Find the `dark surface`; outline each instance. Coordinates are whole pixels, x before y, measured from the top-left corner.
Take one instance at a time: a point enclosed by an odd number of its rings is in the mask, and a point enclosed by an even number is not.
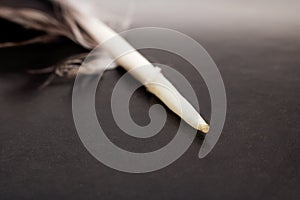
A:
[[[300,195],[299,179],[300,101],[300,37],[261,35],[238,33],[234,36],[217,34],[213,35],[193,33],[189,34],[204,46],[214,59],[223,77],[227,93],[228,103],[227,117],[224,129],[219,141],[209,156],[201,160],[197,157],[203,139],[200,133],[190,148],[179,160],[162,170],[145,174],[129,174],[116,171],[105,166],[90,155],[81,142],[74,126],[71,107],[71,98],[73,81],[57,80],[48,87],[42,90],[35,89],[46,78],[30,76],[23,72],[29,68],[46,67],[63,57],[83,50],[65,40],[48,45],[34,45],[0,50],[1,65],[0,84],[0,199],[174,199],[299,199]],[[162,132],[153,138],[145,140],[134,139],[127,136],[118,129],[112,119],[110,108],[110,96],[114,85],[125,71],[120,69],[106,72],[96,95],[96,106],[99,119],[110,139],[121,147],[132,151],[145,152],[156,149],[164,145],[174,136],[179,120],[175,115],[168,111],[168,120]],[[145,50],[144,54],[153,61],[169,65],[180,71],[190,81],[196,92],[200,101],[201,111],[205,118],[209,120],[210,106],[207,90],[201,78],[194,75],[193,68],[183,60],[165,52],[150,50]],[[159,101],[141,88],[134,94],[131,107],[132,115],[138,124],[148,124],[148,107]]]

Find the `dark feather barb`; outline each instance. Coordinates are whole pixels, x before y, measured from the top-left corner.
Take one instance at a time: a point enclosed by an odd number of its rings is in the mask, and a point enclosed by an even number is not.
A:
[[[61,78],[75,78],[79,70],[80,65],[81,66],[88,54],[89,53],[83,53],[73,56],[69,57],[52,66],[46,68],[30,70],[26,71],[30,74],[35,75],[45,74],[49,74],[49,76],[39,88],[40,89],[42,89],[49,85],[53,81],[58,77]]]
[[[48,43],[56,40],[57,38],[57,36],[45,34],[46,35],[37,36],[30,39],[18,42],[8,42],[0,43],[0,48],[7,48],[9,47],[22,46],[37,43]]]

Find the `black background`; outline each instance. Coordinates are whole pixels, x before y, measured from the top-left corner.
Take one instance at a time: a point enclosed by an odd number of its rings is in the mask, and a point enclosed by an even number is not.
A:
[[[48,44],[31,45],[23,47],[0,49],[0,113],[0,199],[155,199],[298,199],[300,194],[299,181],[300,77],[300,37],[292,37],[283,35],[257,34],[242,32],[234,34],[217,34],[190,32],[188,34],[203,45],[215,61],[223,77],[228,99],[228,110],[225,126],[219,141],[209,156],[200,160],[198,154],[204,136],[199,132],[192,145],[182,157],[166,168],[146,174],[129,174],[116,171],[105,166],[90,155],[81,142],[77,134],[72,117],[71,100],[73,80],[56,79],[51,85],[41,90],[36,89],[47,76],[33,76],[26,73],[28,69],[46,67],[69,55],[85,51],[68,40],[64,39]],[[110,108],[110,96],[114,85],[124,72],[121,68],[105,73],[96,96],[96,104],[99,120],[109,138],[124,149],[140,152],[147,152],[163,146],[173,138],[180,119],[168,110],[168,120],[163,130],[152,139],[140,140],[131,138],[118,129],[112,118]],[[210,116],[210,103],[206,86],[200,76],[195,75],[194,70],[187,62],[170,53],[154,50],[143,50],[144,55],[152,61],[166,64],[180,71],[190,82],[197,93],[201,108],[201,112],[207,120]],[[130,107],[133,118],[140,126],[149,123],[148,108],[159,101],[142,88],[133,95]],[[10,25],[7,21],[1,21],[1,40],[17,40],[38,33],[28,32],[17,35],[12,33],[20,32],[19,27]]]

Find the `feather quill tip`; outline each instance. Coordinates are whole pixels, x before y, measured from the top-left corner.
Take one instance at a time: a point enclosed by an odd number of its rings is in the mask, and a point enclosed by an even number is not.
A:
[[[198,126],[198,130],[203,132],[204,133],[208,133],[210,128],[209,125],[205,124],[207,125],[202,125]]]

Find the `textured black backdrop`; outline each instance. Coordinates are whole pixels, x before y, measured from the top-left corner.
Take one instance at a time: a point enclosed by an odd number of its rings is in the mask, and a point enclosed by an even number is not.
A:
[[[116,171],[105,166],[93,158],[83,146],[77,134],[72,117],[71,104],[72,80],[57,80],[50,86],[42,90],[35,89],[47,77],[37,77],[26,74],[26,69],[44,67],[54,63],[61,58],[84,50],[66,40],[61,40],[50,45],[34,45],[16,48],[0,49],[0,171],[0,199],[153,199],[300,199],[299,177],[300,81],[300,37],[292,37],[283,35],[253,34],[240,32],[235,35],[223,34],[201,34],[196,31],[189,34],[206,48],[216,62],[223,77],[228,97],[228,110],[226,122],[221,138],[211,154],[207,158],[199,160],[197,156],[204,136],[199,134],[190,148],[181,158],[171,165],[159,171],[145,174],[127,174]],[[111,140],[123,148],[133,151],[145,152],[164,146],[174,135],[180,119],[168,111],[168,122],[161,133],[151,139],[141,140],[131,138],[120,131],[112,119],[110,108],[110,97],[113,86],[124,72],[122,69],[106,72],[97,93],[97,111],[100,122]],[[210,106],[207,90],[201,77],[196,76],[191,66],[182,59],[168,53],[154,50],[144,50],[144,54],[153,61],[168,64],[181,72],[191,83],[197,93],[204,117],[209,120]],[[150,122],[147,115],[149,106],[159,101],[142,88],[135,93],[130,105],[133,118],[141,125]],[[2,20],[1,27],[9,28],[10,32],[1,28],[1,40],[19,40],[19,36],[10,33],[19,29]],[[36,33],[29,32],[21,35],[26,37]]]

